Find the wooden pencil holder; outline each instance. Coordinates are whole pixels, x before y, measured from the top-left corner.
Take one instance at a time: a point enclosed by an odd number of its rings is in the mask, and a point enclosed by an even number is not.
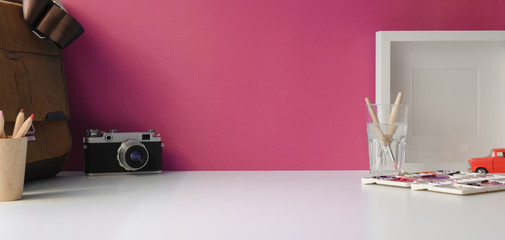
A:
[[[21,199],[23,193],[25,169],[26,164],[27,146],[27,137],[17,138],[18,139],[6,138],[0,139],[0,201],[12,201]]]

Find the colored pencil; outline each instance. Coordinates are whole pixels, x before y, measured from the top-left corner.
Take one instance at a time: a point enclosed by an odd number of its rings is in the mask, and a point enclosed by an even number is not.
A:
[[[28,131],[31,126],[32,122],[33,122],[34,114],[32,114],[22,125],[19,130],[17,134],[12,137],[15,138],[20,138],[25,136],[25,135]]]
[[[13,132],[12,137],[16,136],[18,132],[21,127],[21,126],[25,120],[24,118],[25,118],[23,109],[21,109],[16,118]]]
[[[0,110],[0,138],[5,138],[6,136],[5,137],[4,125],[5,121],[4,119],[3,112],[4,111]]]

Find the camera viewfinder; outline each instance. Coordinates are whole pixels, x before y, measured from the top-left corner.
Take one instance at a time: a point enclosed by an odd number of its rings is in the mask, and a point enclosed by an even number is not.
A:
[[[150,140],[150,136],[152,135],[148,134],[142,134],[142,140]]]

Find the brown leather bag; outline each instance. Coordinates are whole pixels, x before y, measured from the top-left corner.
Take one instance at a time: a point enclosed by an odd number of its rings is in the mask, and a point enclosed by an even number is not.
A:
[[[5,119],[5,133],[11,136],[15,119],[21,108],[27,115],[34,114],[33,127],[35,131],[34,138],[29,136],[25,180],[29,181],[53,176],[60,172],[67,158],[71,148],[71,138],[67,120],[70,117],[61,50],[57,44],[48,37],[43,39],[34,34],[32,26],[24,20],[22,3],[15,1],[0,0],[0,108],[3,112]]]

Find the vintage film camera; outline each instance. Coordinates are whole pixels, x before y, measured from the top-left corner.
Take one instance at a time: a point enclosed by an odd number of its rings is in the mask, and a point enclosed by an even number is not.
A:
[[[147,132],[118,132],[114,129],[109,132],[103,132],[95,129],[87,130],[87,136],[83,138],[84,146],[84,174],[88,175],[114,173],[159,173],[162,169],[162,147],[164,146],[158,133],[156,136],[154,129],[151,129]]]

